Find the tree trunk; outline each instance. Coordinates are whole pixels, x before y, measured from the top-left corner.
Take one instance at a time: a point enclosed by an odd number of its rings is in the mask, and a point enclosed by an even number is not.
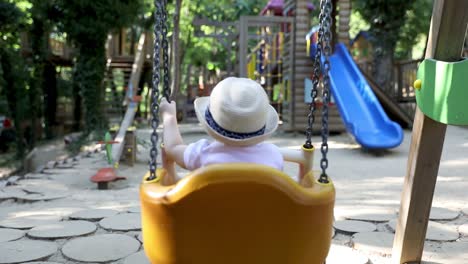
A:
[[[73,82],[72,86],[73,88],[73,92],[72,90],[74,102],[73,112],[73,116],[74,122],[73,129],[75,131],[79,131],[81,128],[82,107],[82,97],[81,97],[79,85],[74,81]]]
[[[393,53],[396,45],[391,45],[388,43],[380,43],[375,43],[374,52],[374,73],[373,73],[375,80],[380,87],[384,90],[386,94],[393,97],[392,83],[394,74],[393,69]]]
[[[182,0],[176,0],[175,5],[175,11],[173,19],[174,26],[172,40],[172,51],[173,57],[172,55],[173,60],[172,64],[173,68],[173,77],[171,87],[171,93],[172,91],[171,100],[175,100],[180,87],[180,83],[181,73],[180,75],[181,68],[180,53],[179,55],[180,47],[180,39],[179,35],[180,29],[180,15]]]
[[[1,73],[0,80],[5,86],[8,85],[9,89],[6,89],[6,97],[11,116],[14,122],[16,135],[16,155],[18,159],[22,159],[24,157],[25,153],[24,134],[23,125],[25,117],[27,101],[27,95],[25,85],[18,76],[15,76],[15,73],[19,73],[18,69],[13,64],[15,58],[1,47],[0,48],[0,75]]]
[[[78,46],[78,55],[75,66],[74,79],[75,85],[77,85],[82,96],[85,115],[85,135],[94,132],[99,132],[106,128],[107,124],[104,114],[103,107],[103,83],[106,61],[105,45],[106,39],[105,37],[95,40],[98,44],[92,50],[87,46]],[[107,36],[107,34],[102,35]]]
[[[47,139],[51,139],[54,135],[53,128],[56,124],[57,97],[57,87],[56,70],[54,65],[47,61],[44,67],[44,72],[43,76],[44,80],[43,85],[45,121],[45,134]]]

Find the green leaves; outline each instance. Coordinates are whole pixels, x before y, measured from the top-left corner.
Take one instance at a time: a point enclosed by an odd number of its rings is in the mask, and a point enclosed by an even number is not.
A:
[[[430,17],[432,10],[432,0],[417,0],[413,1],[399,0],[353,0],[353,7],[370,26],[369,31],[373,37],[371,40],[375,46],[383,48],[382,53],[393,53],[397,44],[399,52],[398,57],[408,56],[412,48],[416,43],[421,34],[425,34],[428,32]]]

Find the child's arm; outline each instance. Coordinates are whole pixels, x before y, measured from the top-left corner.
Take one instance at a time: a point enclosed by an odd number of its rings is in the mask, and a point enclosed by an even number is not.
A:
[[[173,160],[181,167],[185,169],[186,168],[184,160],[184,152],[187,147],[184,143],[179,130],[177,122],[176,110],[176,106],[175,102],[168,103],[166,99],[162,98],[160,105],[160,111],[162,116],[163,122],[163,137],[164,147],[165,151],[169,158]]]

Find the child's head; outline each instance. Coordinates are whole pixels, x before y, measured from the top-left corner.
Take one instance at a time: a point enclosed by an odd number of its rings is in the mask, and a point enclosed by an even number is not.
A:
[[[278,125],[278,115],[275,110],[269,103],[269,99],[263,88],[256,82],[251,79],[230,77],[219,82],[211,92],[211,96],[197,98],[194,103],[197,116],[199,120],[209,134],[214,138],[219,141],[229,145],[240,146],[254,145],[263,141],[275,131]]]

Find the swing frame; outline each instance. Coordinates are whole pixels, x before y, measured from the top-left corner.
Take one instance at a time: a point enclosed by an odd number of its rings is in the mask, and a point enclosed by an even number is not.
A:
[[[392,263],[398,264],[409,263],[421,263],[425,239],[439,167],[447,125],[433,120],[424,114],[418,107],[414,119],[414,124],[406,174],[402,191],[399,215],[396,229],[392,255]],[[442,0],[435,0],[434,2],[425,58],[446,61],[459,61],[463,48],[464,40],[468,23],[468,1]]]

